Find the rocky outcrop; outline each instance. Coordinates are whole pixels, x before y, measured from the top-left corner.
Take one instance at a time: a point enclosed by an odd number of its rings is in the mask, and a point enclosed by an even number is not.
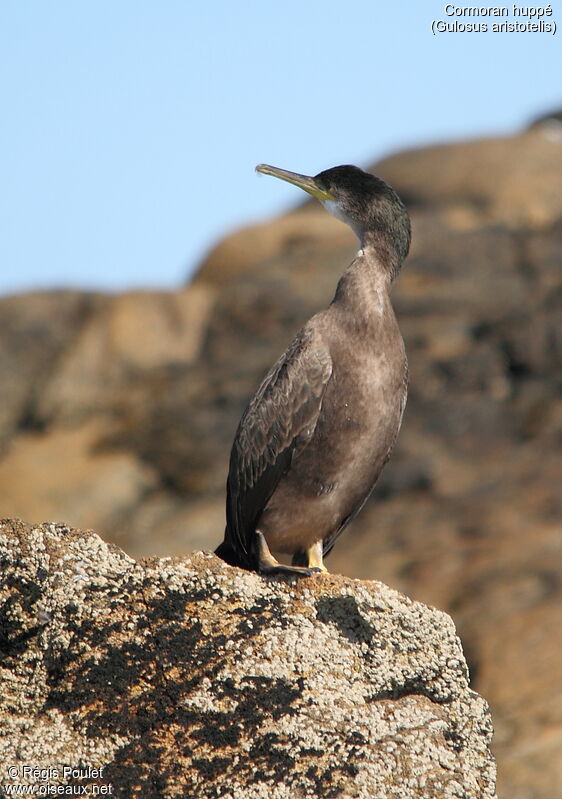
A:
[[[408,349],[411,377],[409,401],[397,447],[372,498],[326,562],[331,571],[359,578],[380,579],[413,597],[452,613],[465,645],[474,687],[488,699],[494,712],[500,793],[513,799],[552,799],[562,783],[562,639],[549,631],[562,628],[562,556],[560,551],[562,390],[562,141],[555,134],[553,119],[518,136],[451,144],[399,154],[373,166],[407,199],[413,218],[413,248],[392,297]],[[0,300],[0,508],[3,515],[18,515],[37,523],[45,518],[95,528],[133,555],[174,555],[217,545],[224,526],[224,486],[230,444],[245,400],[302,322],[330,299],[341,269],[354,253],[355,241],[347,228],[310,203],[282,217],[234,234],[216,247],[189,286],[176,293],[139,293],[111,296],[71,293],[19,296]]]
[[[137,292],[114,296],[61,292],[0,298],[0,507],[5,514],[26,515],[26,506],[31,519],[67,519],[82,525],[128,534],[127,520],[141,507],[146,507],[153,526],[162,503],[169,510],[179,503],[161,487],[166,477],[138,453],[147,412],[158,418],[157,408],[164,404],[168,386],[192,371],[200,353],[214,293],[203,286],[176,292]],[[138,447],[120,446],[120,436],[124,427]],[[194,380],[190,381],[192,391],[197,391]],[[184,412],[189,416],[189,397]],[[187,428],[196,429],[195,419]]]
[[[248,799],[310,797],[337,799],[493,798],[495,770],[490,752],[491,722],[486,703],[468,688],[467,666],[451,618],[378,583],[327,575],[302,580],[262,577],[226,566],[212,554],[198,553],[185,558],[135,561],[94,534],[51,524],[35,527],[5,520],[0,527],[0,681],[0,769],[5,784],[111,786],[111,795],[122,799],[180,797]],[[24,766],[52,770],[48,779],[24,773]],[[81,769],[82,779],[64,770]]]
[[[483,220],[487,219],[506,224],[514,228],[529,228],[544,227],[557,221],[562,215],[562,196],[560,192],[560,174],[556,171],[561,157],[562,137],[551,135],[550,129],[540,126],[519,136],[477,140],[436,146],[402,153],[384,160],[377,165],[380,174],[397,187],[410,207],[421,206],[469,208]]]

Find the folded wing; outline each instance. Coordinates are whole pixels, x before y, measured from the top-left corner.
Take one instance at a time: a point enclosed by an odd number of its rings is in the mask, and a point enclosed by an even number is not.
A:
[[[254,556],[252,544],[260,516],[284,474],[288,471],[293,457],[305,447],[313,435],[321,408],[325,390],[332,373],[332,363],[329,353],[315,338],[313,331],[306,328],[296,336],[289,348],[271,369],[250,402],[240,422],[231,452],[229,476],[227,486],[227,525],[225,540],[250,566]]]

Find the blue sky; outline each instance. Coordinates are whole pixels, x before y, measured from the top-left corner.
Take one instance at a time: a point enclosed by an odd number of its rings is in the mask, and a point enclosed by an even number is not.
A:
[[[562,106],[562,33],[454,34],[431,35],[431,20],[445,18],[443,3],[413,0],[339,0],[286,0],[282,3],[178,0],[24,0],[2,0],[0,7],[0,87],[2,102],[0,189],[0,294],[39,288],[80,287],[113,290],[147,287],[172,287],[183,282],[217,238],[240,225],[266,218],[301,200],[293,186],[254,175],[254,166],[260,161],[311,174],[340,163],[365,164],[401,148],[450,139],[513,132],[537,114]],[[562,7],[554,2],[554,20],[562,24]]]

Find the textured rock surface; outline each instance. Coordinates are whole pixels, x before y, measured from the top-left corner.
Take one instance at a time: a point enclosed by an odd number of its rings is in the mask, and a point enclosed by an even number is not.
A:
[[[562,147],[562,135],[553,135],[551,127],[539,126],[519,136],[479,140],[436,146],[408,152],[386,159],[378,164],[379,173],[397,187],[410,205],[458,205],[471,206],[482,214],[483,218],[494,218],[516,228],[543,226],[556,222],[562,215],[562,195],[560,191],[560,174],[550,170],[553,164],[559,165]]]
[[[398,445],[372,498],[328,559],[329,570],[355,577],[380,579],[413,597],[452,613],[470,662],[473,687],[488,699],[493,710],[500,794],[515,799],[553,799],[562,785],[562,638],[550,632],[562,628],[562,389],[562,141],[553,120],[518,136],[445,145],[393,156],[375,166],[410,203],[414,232],[412,253],[396,286],[393,298],[408,351],[411,377],[410,396]],[[191,286],[178,292],[106,296],[70,292],[0,299],[0,508],[2,515],[57,520],[97,529],[134,556],[182,554],[216,545],[222,535],[228,450],[246,399],[300,324],[330,299],[343,265],[351,258],[356,243],[347,228],[314,205],[305,205],[292,213],[229,237],[210,254]]]
[[[39,768],[104,767],[99,784],[111,785],[115,797],[210,797],[293,799],[298,797],[487,799],[494,796],[495,769],[489,750],[492,723],[485,702],[468,688],[466,664],[451,618],[377,583],[325,575],[301,581],[264,578],[226,566],[213,555],[197,554],[181,559],[164,558],[136,562],[95,535],[48,524],[33,528],[22,523],[6,521],[0,527],[0,681],[0,770],[29,764]]]

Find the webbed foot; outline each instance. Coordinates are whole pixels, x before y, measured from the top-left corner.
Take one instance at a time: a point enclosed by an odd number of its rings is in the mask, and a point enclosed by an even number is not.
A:
[[[256,535],[258,540],[257,554],[258,562],[258,570],[260,574],[267,575],[287,575],[305,577],[309,577],[316,573],[320,573],[323,569],[313,566],[308,566],[294,565],[290,566],[279,563],[271,553],[268,545],[263,535],[260,531],[256,531]]]
[[[323,544],[321,540],[314,544],[305,551],[295,553],[292,560],[293,567],[304,567],[325,573],[329,573],[323,563]]]

